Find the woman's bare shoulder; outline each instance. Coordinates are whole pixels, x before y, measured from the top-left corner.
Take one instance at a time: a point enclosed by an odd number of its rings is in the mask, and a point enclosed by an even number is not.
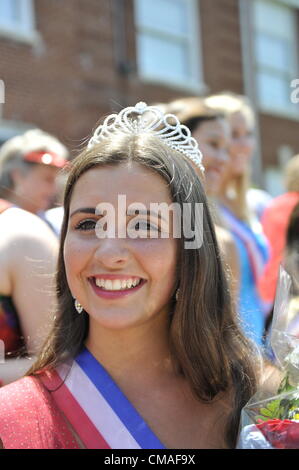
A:
[[[1,239],[7,242],[11,240],[15,241],[23,237],[37,237],[35,236],[44,237],[55,238],[55,236],[51,230],[48,226],[41,218],[36,215],[18,208],[13,207],[7,210],[1,215],[0,219]]]
[[[16,257],[20,261],[20,255],[30,257],[32,253],[38,257],[44,253],[57,250],[58,244],[57,238],[45,222],[37,216],[18,208],[12,208],[1,214],[0,221],[0,231],[1,235],[0,246],[0,256],[1,266],[7,266],[6,262],[13,263]]]
[[[25,265],[24,260],[35,259],[52,259],[57,254],[58,244],[58,240],[46,223],[37,216],[18,208],[11,208],[0,215],[0,263],[1,267],[0,278],[0,292],[5,295],[11,295],[13,273],[16,267],[20,268],[20,260],[22,260],[22,265]]]

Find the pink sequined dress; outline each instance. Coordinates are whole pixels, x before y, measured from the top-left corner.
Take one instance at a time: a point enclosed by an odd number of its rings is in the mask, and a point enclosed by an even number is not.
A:
[[[77,449],[79,447],[63,416],[57,407],[48,391],[38,378],[30,376],[22,378],[17,381],[5,386],[0,389],[0,438],[2,441],[5,449]]]

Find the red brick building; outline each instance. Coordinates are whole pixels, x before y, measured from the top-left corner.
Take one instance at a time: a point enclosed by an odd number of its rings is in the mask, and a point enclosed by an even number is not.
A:
[[[299,152],[299,82],[298,54],[299,0],[0,0],[0,82],[5,100],[0,117],[0,142],[30,127],[37,126],[60,137],[74,153],[101,116],[138,101],[161,102],[183,95],[190,95],[227,90],[247,94],[256,108],[258,146],[254,163],[255,181],[261,185],[271,185],[274,193],[277,189],[281,167],[290,156]]]

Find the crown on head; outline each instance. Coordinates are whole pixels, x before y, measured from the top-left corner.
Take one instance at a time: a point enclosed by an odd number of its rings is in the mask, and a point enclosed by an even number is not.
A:
[[[103,139],[106,139],[116,132],[120,132],[124,134],[133,134],[148,133],[156,136],[162,140],[168,146],[182,153],[196,165],[204,173],[204,168],[202,164],[202,154],[199,149],[197,141],[191,136],[191,132],[187,126],[181,124],[177,117],[172,114],[164,114],[158,107],[150,106],[143,102],[139,102],[133,107],[129,107],[125,108],[118,113],[109,115],[100,126],[98,126],[88,144],[88,148],[92,148]]]

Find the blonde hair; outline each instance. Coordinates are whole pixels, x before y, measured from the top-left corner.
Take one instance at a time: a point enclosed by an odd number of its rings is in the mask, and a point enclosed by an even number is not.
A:
[[[254,128],[255,123],[255,119],[254,112],[251,106],[250,101],[246,96],[237,94],[230,92],[221,92],[221,93],[209,96],[204,99],[205,104],[212,109],[220,111],[224,113],[228,117],[235,113],[240,112],[244,115],[249,127]]]
[[[289,162],[287,164],[285,170],[285,180],[286,188],[288,192],[299,192],[299,154],[291,158]]]
[[[218,111],[223,112],[228,119],[234,114],[240,112],[245,117],[247,124],[250,129],[254,129],[255,121],[254,113],[249,100],[246,96],[237,94],[230,92],[222,92],[220,93],[206,97],[204,101],[207,106]],[[240,219],[248,222],[249,224],[252,215],[247,202],[247,192],[250,185],[250,177],[249,172],[237,176],[229,182],[227,189],[233,194],[233,201],[236,202],[233,207],[236,216]]]
[[[206,120],[211,119],[215,119],[219,117],[224,117],[224,113],[218,110],[213,109],[206,104],[204,98],[199,97],[195,96],[190,96],[188,97],[182,97],[174,100],[168,103],[165,108],[167,112],[176,115],[181,123],[186,125],[189,127],[187,123],[192,120],[198,119],[200,120],[202,118]]]

